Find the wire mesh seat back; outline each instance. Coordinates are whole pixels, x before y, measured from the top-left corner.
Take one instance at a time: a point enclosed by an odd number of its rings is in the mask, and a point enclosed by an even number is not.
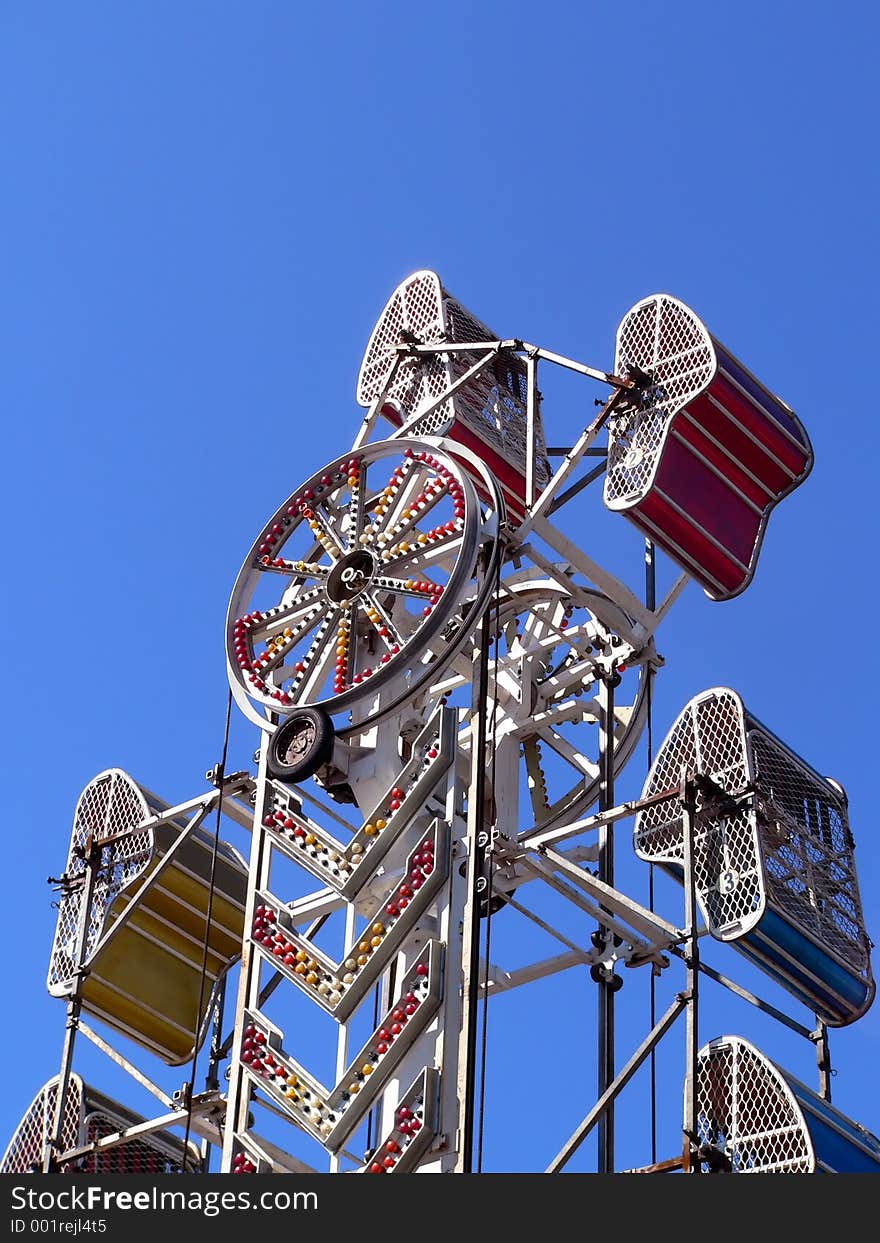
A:
[[[733,943],[831,1024],[853,1021],[868,1009],[874,996],[869,940],[864,924],[846,799],[840,788],[815,771],[748,712],[739,695],[728,688],[713,688],[694,697],[678,716],[657,753],[642,792],[643,797],[679,786],[682,771],[708,778],[731,802],[719,802],[710,790],[697,792],[693,844],[694,877],[698,901],[712,936]],[[638,858],[663,865],[681,880],[685,855],[683,803],[677,795],[637,813],[633,841]]]
[[[524,361],[511,350],[500,351],[486,366],[452,394],[444,396],[487,352],[480,350],[423,355],[398,353],[399,346],[496,342],[499,337],[444,289],[436,272],[424,270],[411,274],[394,291],[375,325],[363,358],[357,384],[357,402],[366,407],[379,400],[383,414],[405,435],[443,435],[459,440],[470,448],[487,447],[491,454],[488,463],[506,490],[510,488],[514,510],[522,506],[522,487],[526,472],[527,436],[527,369]],[[535,408],[535,483],[540,489],[550,478],[540,414]]]
[[[62,1166],[63,1173],[114,1174],[178,1174],[184,1172],[184,1143],[166,1131],[155,1131],[85,1155]],[[142,1117],[83,1083],[79,1075],[71,1074],[65,1096],[59,1149],[62,1154],[134,1126],[144,1121]],[[42,1087],[23,1116],[0,1162],[0,1174],[21,1174],[40,1171],[46,1145],[53,1132],[59,1082],[57,1076]],[[198,1148],[190,1142],[187,1152],[186,1172],[196,1172],[200,1164]]]
[[[748,1174],[839,1172],[880,1172],[880,1141],[799,1081],[774,1064],[752,1044],[737,1036],[722,1036],[702,1047],[697,1059],[697,1141],[704,1149],[703,1171]]]
[[[812,464],[812,450],[805,429],[789,407],[760,383],[706,328],[692,310],[668,294],[655,294],[636,304],[622,319],[617,331],[615,369],[620,374],[633,365],[653,378],[639,405],[629,406],[609,419],[608,463],[603,496],[607,508],[621,512],[703,586],[710,599],[723,600],[740,593],[752,580],[770,511],[807,476]]]
[[[72,985],[79,965],[76,960],[78,937],[87,870],[86,855],[94,840],[109,839],[101,852],[101,868],[94,885],[85,933],[82,958],[84,963],[90,960],[102,936],[109,914],[118,895],[146,872],[153,857],[155,844],[153,830],[148,827],[140,832],[131,832],[150,819],[150,811],[142,791],[121,769],[109,769],[97,775],[83,790],[77,802],[59,906],[47,983],[50,993],[64,994]]]
[[[118,768],[99,773],[81,793],[75,812],[46,985],[52,996],[70,997],[77,988],[81,967],[85,968],[80,986],[83,1009],[174,1066],[190,1059],[195,1041],[201,1042],[214,988],[241,952],[247,868],[239,853],[219,840],[215,860],[213,835],[197,824],[189,828],[191,816],[168,817],[169,806]],[[202,962],[207,938],[206,979],[202,983]]]

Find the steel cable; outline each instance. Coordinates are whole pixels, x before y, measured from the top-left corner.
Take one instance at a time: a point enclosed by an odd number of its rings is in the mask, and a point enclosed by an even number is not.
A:
[[[186,1155],[190,1137],[192,1121],[193,1098],[197,1066],[199,1037],[207,976],[207,966],[216,879],[216,865],[218,853],[223,791],[231,720],[232,693],[230,688],[227,701],[222,753],[216,776],[218,792],[205,923],[199,993],[193,1039],[193,1055],[187,1093],[187,1116],[183,1148],[183,1170],[186,1171]]]

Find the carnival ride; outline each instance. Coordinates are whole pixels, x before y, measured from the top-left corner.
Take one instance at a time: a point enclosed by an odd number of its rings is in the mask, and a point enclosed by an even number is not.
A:
[[[445,289],[434,272],[418,271],[397,286],[371,334],[356,382],[364,412],[352,444],[307,477],[258,530],[231,592],[224,640],[231,699],[256,732],[255,771],[210,770],[208,791],[172,807],[117,768],[96,775],[78,799],[61,891],[47,987],[67,1008],[60,1072],[39,1091],[3,1155],[3,1171],[171,1172],[208,1169],[212,1151],[224,1172],[469,1172],[480,1169],[477,1107],[492,997],[586,967],[595,997],[597,1099],[545,1168],[559,1172],[595,1129],[597,1170],[615,1171],[615,1104],[629,1082],[674,1030],[684,1029],[681,1150],[639,1170],[736,1173],[880,1169],[880,1142],[830,1104],[829,1028],[858,1021],[875,992],[845,794],[752,716],[736,692],[722,686],[698,694],[682,711],[653,759],[640,798],[615,804],[615,779],[630,759],[650,715],[653,680],[663,665],[654,638],[690,578],[715,602],[741,594],[752,580],[771,510],[809,474],[813,453],[802,423],[675,298],[655,294],[632,307],[618,327],[614,371],[605,372],[517,338],[499,338]],[[712,979],[814,1045],[820,1073],[814,1092],[736,1035],[699,1044],[700,980]],[[565,523],[571,502],[601,478],[606,509],[624,514],[646,540],[645,593],[640,595],[592,557]],[[625,969],[679,979],[671,1004],[620,1062],[614,1007]],[[538,386],[539,369],[559,369],[603,389],[595,415],[572,444],[553,445]],[[681,882],[680,913],[668,920],[615,884],[615,825],[632,818],[636,856]],[[165,1107],[146,1120],[87,1087],[72,1067],[80,1036],[98,1046]],[[565,948],[502,970],[489,953],[492,921],[510,910]],[[705,961],[712,942],[743,955],[816,1017],[811,1026],[738,984]],[[192,1063],[191,1084],[168,1095],[117,1046],[121,1037],[170,1067]],[[563,931],[541,912],[540,892],[576,914],[580,934]],[[682,571],[658,601],[656,548]],[[250,841],[248,859],[221,836],[222,824]],[[196,1057],[205,1045],[205,1090],[194,1092]]]

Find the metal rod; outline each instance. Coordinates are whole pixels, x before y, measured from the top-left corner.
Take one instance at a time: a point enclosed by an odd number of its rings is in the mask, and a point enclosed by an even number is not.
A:
[[[535,501],[534,489],[536,449],[535,438],[538,396],[537,391],[537,358],[531,354],[527,357],[526,366],[527,377],[526,448],[525,504],[527,510]]]
[[[661,917],[580,867],[565,855],[552,849],[541,847],[538,857],[543,857],[556,869],[570,877],[594,899],[609,916],[608,927],[614,926],[610,915],[614,914],[627,925],[626,939],[633,939],[627,928],[632,928],[664,950],[686,939],[686,931],[677,929]],[[523,859],[524,864],[529,867],[529,860]]]
[[[667,1011],[627,1062],[548,1167],[546,1173],[556,1173],[560,1171],[588,1135],[596,1123],[605,1113],[621,1090],[626,1086],[645,1059],[667,1032],[687,1004],[686,998],[679,994]]]
[[[261,958],[252,939],[252,931],[257,892],[268,886],[271,860],[271,841],[262,823],[269,794],[267,762],[268,745],[261,747],[257,781],[257,799],[255,803],[239,979],[235,1013],[238,1018],[247,1009],[255,1008],[259,1000]],[[244,1024],[237,1022],[233,1029],[229,1082],[221,1172],[231,1172],[234,1151],[238,1137],[249,1129],[249,1105],[252,1093],[241,1058]]]
[[[75,965],[74,978],[74,990],[67,1003],[65,1029],[52,1124],[42,1156],[43,1173],[48,1173],[57,1168],[57,1158],[61,1149],[65,1109],[73,1060],[75,1042],[80,1016],[89,930],[91,926],[91,908],[98,874],[101,868],[102,848],[96,846],[94,836],[87,838],[87,851],[84,858],[85,872],[78,917],[74,951],[71,956]]]
[[[691,581],[690,577],[687,573],[681,572],[664,597],[659,606],[654,609],[655,630],[669,611],[672,605],[681,593],[686,585]]]
[[[495,352],[506,349],[522,353],[526,347],[519,340],[511,338],[504,340],[497,339],[480,341],[454,342],[445,342],[433,344],[400,344],[395,347],[398,354],[401,358],[422,356],[434,356],[440,354],[450,355],[490,351]]]
[[[597,1083],[600,1100],[604,1099],[615,1077],[615,996],[616,982],[613,967],[598,981],[597,1052]],[[611,676],[600,680],[599,695],[601,714],[599,740],[599,807],[600,813],[614,806],[614,686]],[[597,1172],[606,1174],[614,1172],[614,1155],[615,1145],[613,1097],[609,1097],[607,1105],[598,1118]],[[606,821],[600,826],[598,840],[597,880],[611,888],[614,884],[614,838],[613,822]],[[606,931],[600,927],[600,932],[607,937]]]
[[[545,453],[547,457],[563,457],[570,453],[573,446],[569,445],[565,446],[548,446],[545,447]],[[607,457],[607,451],[603,448],[590,448],[585,451],[583,456],[594,457],[602,457],[603,459]]]
[[[603,460],[578,481],[554,499],[547,507],[547,515],[551,515],[591,484],[606,471],[606,462]]]
[[[460,1173],[472,1173],[475,1116],[477,1021],[480,992],[480,913],[481,885],[485,852],[484,808],[487,770],[485,753],[487,730],[487,707],[489,676],[489,653],[492,637],[491,608],[486,608],[482,618],[479,650],[476,657],[478,668],[472,708],[471,721],[476,716],[476,739],[471,751],[471,776],[468,793],[467,832],[468,850],[468,893],[464,916],[463,963],[463,1006],[459,1066],[459,1077],[463,1082],[460,1130],[461,1144],[457,1168]]]
[[[65,1152],[61,1159],[63,1163],[77,1159],[89,1154],[106,1150],[178,1125],[182,1125],[186,1118],[187,1110],[181,1106],[162,1116],[135,1124],[102,1137],[87,1144]],[[182,1148],[182,1163],[186,1168],[186,1150]]]
[[[566,826],[559,827],[540,832],[529,830],[520,835],[518,842],[532,848],[549,845],[576,834],[599,828],[603,823],[607,823],[631,816],[660,803],[680,798],[680,787],[677,785],[637,800],[628,801],[602,812]]]
[[[620,919],[608,914],[600,899],[588,896],[554,875],[553,868],[543,859],[533,860],[524,856],[521,863],[539,878],[621,939],[631,944],[639,957],[640,961],[660,960],[662,951],[670,946],[669,938],[658,936],[655,928],[652,941],[646,942],[632,932],[632,923],[624,912]],[[591,884],[591,894],[599,882],[587,873],[573,866],[573,870]],[[606,887],[606,891],[628,904],[629,900],[617,892]]]
[[[84,1021],[80,1019],[78,1027],[79,1032],[104,1053],[132,1078],[149,1092],[167,1108],[173,1107],[173,1098],[161,1089],[119,1052],[113,1048]]]
[[[811,1041],[815,1039],[815,1033],[805,1026],[743,987],[701,961],[699,965],[700,973],[724,987],[741,998],[785,1025],[793,1031]],[[684,953],[675,947],[670,947],[672,953]]]
[[[563,944],[569,949],[582,955],[585,960],[590,957],[588,953],[557,929],[516,900],[509,894],[502,891],[499,895],[505,903]]]
[[[645,603],[647,608],[653,612],[656,607],[656,552],[654,543],[646,538],[645,543]]]
[[[487,353],[445,389],[439,397],[418,412],[418,419],[420,423],[435,410],[470,382],[494,360],[502,347],[502,343],[495,342],[484,345],[467,345],[468,353],[481,349],[487,349]],[[440,352],[432,347],[397,347],[406,353]],[[441,352],[451,352],[447,343],[441,347]],[[407,434],[404,426],[397,435]]]
[[[656,548],[651,540],[645,539],[645,604],[652,612],[656,611]],[[647,767],[649,774],[653,764],[653,683],[655,671],[649,663],[645,670],[646,683]],[[655,1164],[657,1160],[657,1112],[656,1051],[652,1050],[650,1057],[651,1158]],[[652,1025],[656,1022],[656,990],[657,970],[652,966],[649,982],[649,1020]],[[649,897],[648,906],[653,912],[655,903],[654,884],[654,863],[649,863]]]
[[[532,518],[526,522],[534,527],[536,535],[567,560],[573,569],[581,572],[587,579],[613,599],[633,621],[642,625],[645,639],[656,630],[657,618],[648,611],[631,589],[588,557],[581,547],[566,536],[544,517]],[[517,538],[521,538],[522,526],[517,531]],[[540,497],[535,508],[540,505]]]
[[[493,963],[489,965],[488,987],[483,983],[483,993],[492,996],[499,993],[510,991],[518,987],[566,970],[574,966],[589,965],[596,960],[598,951],[572,950],[507,972]]]
[[[223,1016],[227,976],[223,975],[214,988],[208,1060],[205,1082],[206,1091],[215,1091],[219,1089],[219,1066],[222,1059],[221,1049]],[[212,1146],[207,1140],[203,1140],[203,1173],[210,1172]]]
[[[515,338],[498,341],[442,343],[436,344],[401,345],[396,348],[400,356],[448,354],[486,350],[494,348],[529,355],[549,361],[582,375],[624,390],[633,387],[633,381],[586,365],[556,353],[552,352]]]
[[[633,386],[631,381],[607,372],[592,368],[557,353],[523,343],[523,348],[527,350],[533,350],[536,356],[561,366],[589,378],[611,385],[620,390],[625,390]]]
[[[818,1015],[816,1032],[812,1034],[816,1044],[816,1054],[819,1079],[819,1093],[826,1101],[831,1102],[831,1078],[833,1074],[827,1025]]]
[[[58,1168],[58,1157],[62,1139],[64,1112],[72,1067],[74,1047],[81,1005],[78,977],[77,984],[77,995],[68,1001],[65,1030],[52,1125],[43,1154],[43,1172],[48,1173]]]
[[[219,1064],[222,1059],[221,1046],[223,1012],[225,999],[226,979],[225,974],[218,982],[215,988],[213,1001],[208,1064],[206,1072],[206,1090],[215,1090],[219,1088]]]
[[[696,1174],[701,1173],[701,1163],[696,1153],[698,1146],[697,1117],[699,1029],[698,1025],[699,947],[696,931],[696,888],[694,858],[694,833],[696,814],[696,787],[689,775],[682,773],[682,805],[684,848],[685,920],[687,937],[684,948],[684,959],[686,966],[686,1058],[683,1145],[682,1154],[685,1172]]]
[[[626,394],[627,388],[620,388],[615,391],[592,421],[584,430],[570,452],[564,459],[533,505],[529,506],[527,515],[518,529],[518,538],[522,539],[535,524],[538,519],[544,516],[558,489],[572,473],[601,430],[607,419]]]
[[[381,391],[370,404],[352,446],[355,450],[361,447],[366,441],[371,429],[381,412],[388,393],[394,381],[403,356],[399,353],[395,356],[391,370]]]

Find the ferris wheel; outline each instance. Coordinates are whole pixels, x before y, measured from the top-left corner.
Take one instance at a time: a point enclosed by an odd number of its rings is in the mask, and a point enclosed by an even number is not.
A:
[[[584,968],[595,988],[598,1099],[546,1168],[560,1171],[595,1130],[599,1171],[615,1170],[614,1104],[638,1069],[684,1016],[682,1150],[645,1171],[744,1172],[880,1168],[880,1142],[831,1107],[828,1028],[857,1022],[873,1002],[874,986],[845,793],[752,716],[735,690],[715,687],[696,696],[673,722],[635,801],[615,803],[615,781],[638,747],[663,665],[655,637],[691,578],[717,603],[744,592],[752,580],[772,510],[810,474],[813,450],[799,418],[710,333],[690,308],[665,293],[642,299],[620,320],[611,372],[491,331],[428,271],[414,272],[393,291],[367,342],[355,393],[364,412],[348,446],[301,478],[255,533],[231,591],[224,632],[231,699],[257,733],[256,772],[209,772],[211,792],[172,808],[118,769],[98,775],[78,803],[59,909],[49,988],[68,1003],[68,1027],[101,1042],[84,1013],[173,1066],[193,1056],[211,1031],[207,1089],[179,1111],[203,1142],[221,1149],[223,1172],[470,1172],[475,1168],[480,1016],[495,995]],[[709,978],[778,1018],[817,1047],[821,1075],[816,1093],[738,1036],[699,1041],[699,980]],[[73,1038],[65,1039],[61,1075],[43,1088],[43,1129],[28,1115],[3,1161],[64,1169],[96,1152],[71,1105],[91,1092],[72,1074]],[[579,498],[601,478],[605,510],[624,515],[644,538],[649,576],[641,594],[588,553]],[[626,968],[658,976],[682,971],[685,984],[622,1066],[618,1058],[614,1003]],[[616,886],[614,827],[632,818],[634,855],[682,883],[682,909],[667,919]],[[537,383],[540,366],[602,388],[597,413],[571,442],[555,447]],[[565,951],[502,968],[489,955],[491,921],[508,908],[558,940]],[[707,962],[714,944],[745,957],[816,1019],[810,1026],[771,1006]],[[335,1077],[325,1083],[290,1012],[308,1006],[333,1028]],[[583,925],[576,938],[553,925],[533,894],[568,903]],[[204,827],[214,813],[250,833],[249,859]],[[106,1105],[119,1130],[99,1143],[123,1151],[138,1123]],[[660,549],[679,575],[659,602],[653,569]],[[186,912],[196,912],[208,930],[202,945]],[[816,1119],[839,1138],[831,1155]],[[222,1003],[226,978],[237,976],[236,996]],[[188,1148],[161,1148],[181,1168]],[[332,920],[341,928],[334,947],[323,936]]]

